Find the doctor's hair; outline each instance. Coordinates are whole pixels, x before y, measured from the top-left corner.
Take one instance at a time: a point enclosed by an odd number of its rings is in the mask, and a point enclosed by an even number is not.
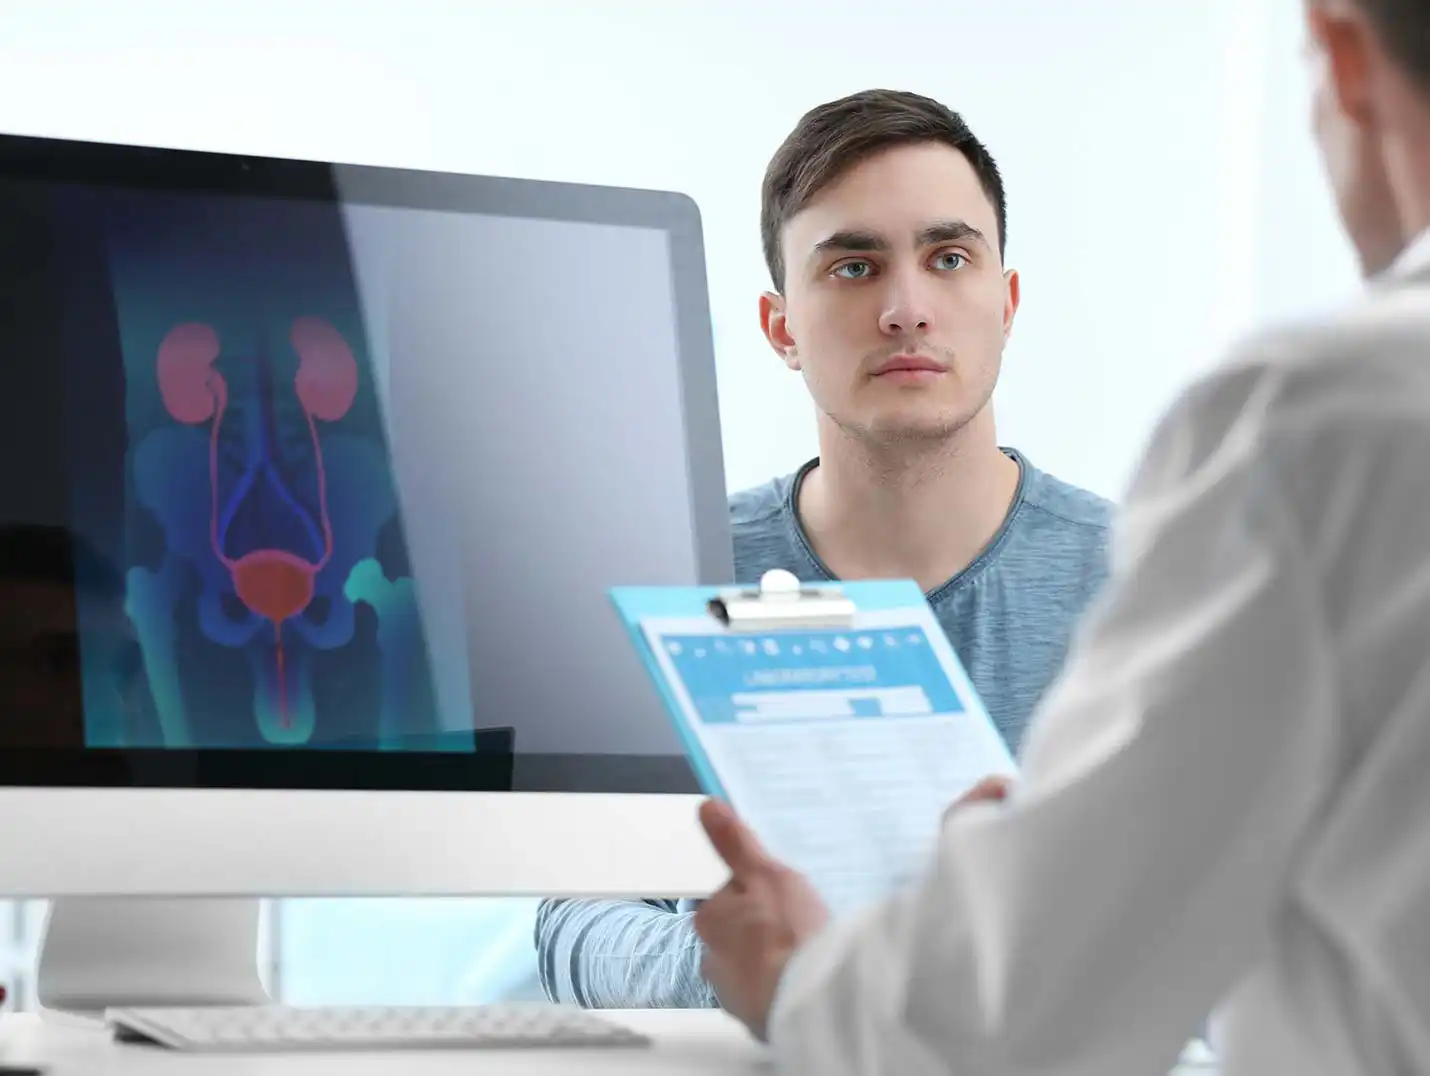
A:
[[[761,234],[764,255],[775,290],[784,292],[786,267],[781,246],[782,228],[821,191],[864,160],[894,147],[924,143],[942,143],[958,151],[969,161],[996,213],[1000,257],[1006,253],[1006,200],[1002,178],[994,158],[957,113],[935,100],[903,90],[869,89],[820,105],[805,113],[775,153],[766,170],[762,187]]]
[[[1430,95],[1430,3],[1425,0],[1353,0],[1354,4],[1363,12],[1374,28],[1381,44],[1386,52],[1419,87],[1425,94]]]

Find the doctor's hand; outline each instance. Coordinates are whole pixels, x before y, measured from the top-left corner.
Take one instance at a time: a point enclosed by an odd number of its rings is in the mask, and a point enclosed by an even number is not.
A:
[[[829,918],[828,909],[804,876],[773,859],[727,805],[709,800],[701,806],[700,819],[710,842],[732,872],[728,883],[694,912],[694,926],[705,947],[701,971],[724,1009],[745,1024],[756,1037],[764,1041],[775,992],[788,961],[803,943],[823,929]]]
[[[1006,776],[994,775],[983,779],[965,793],[944,811],[945,821],[953,814],[974,803],[983,802],[1001,802],[1006,799],[1012,788],[1012,779]]]

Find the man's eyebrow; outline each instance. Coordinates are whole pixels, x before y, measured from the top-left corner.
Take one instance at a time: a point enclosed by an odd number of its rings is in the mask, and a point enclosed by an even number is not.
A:
[[[888,240],[875,232],[853,229],[836,231],[815,244],[811,252],[812,258],[833,252],[843,253],[854,252],[886,252],[891,248]],[[989,247],[988,241],[981,231],[965,221],[957,219],[934,221],[920,230],[915,237],[918,247],[953,242],[970,242]]]
[[[918,243],[922,246],[953,242],[963,242],[970,241],[988,247],[988,241],[981,231],[962,220],[951,219],[934,222],[922,229],[918,235]]]
[[[840,230],[829,235],[814,245],[812,252],[813,257],[832,252],[868,252],[885,251],[890,248],[887,240],[875,233],[861,230]]]

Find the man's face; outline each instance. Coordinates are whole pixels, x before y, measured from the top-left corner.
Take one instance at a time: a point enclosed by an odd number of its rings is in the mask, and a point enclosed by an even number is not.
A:
[[[838,426],[862,438],[888,442],[946,439],[986,407],[998,378],[1003,348],[1017,307],[1017,276],[1004,272],[999,254],[996,212],[966,157],[940,142],[892,148],[857,164],[820,192],[783,228],[782,245],[786,267],[784,296],[766,295],[760,304],[766,336],[790,368],[802,372],[818,409]]]
[[[1308,0],[1308,43],[1314,77],[1312,126],[1339,214],[1357,252],[1363,274],[1370,277],[1389,267],[1404,246],[1404,238],[1381,150],[1375,66],[1381,61],[1372,45],[1370,28],[1358,10],[1340,0]]]

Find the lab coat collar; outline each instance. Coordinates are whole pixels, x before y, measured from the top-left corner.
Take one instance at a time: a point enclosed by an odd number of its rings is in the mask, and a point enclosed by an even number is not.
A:
[[[1401,281],[1425,276],[1430,273],[1430,229],[1423,231],[1409,243],[1385,273],[1386,281]]]

